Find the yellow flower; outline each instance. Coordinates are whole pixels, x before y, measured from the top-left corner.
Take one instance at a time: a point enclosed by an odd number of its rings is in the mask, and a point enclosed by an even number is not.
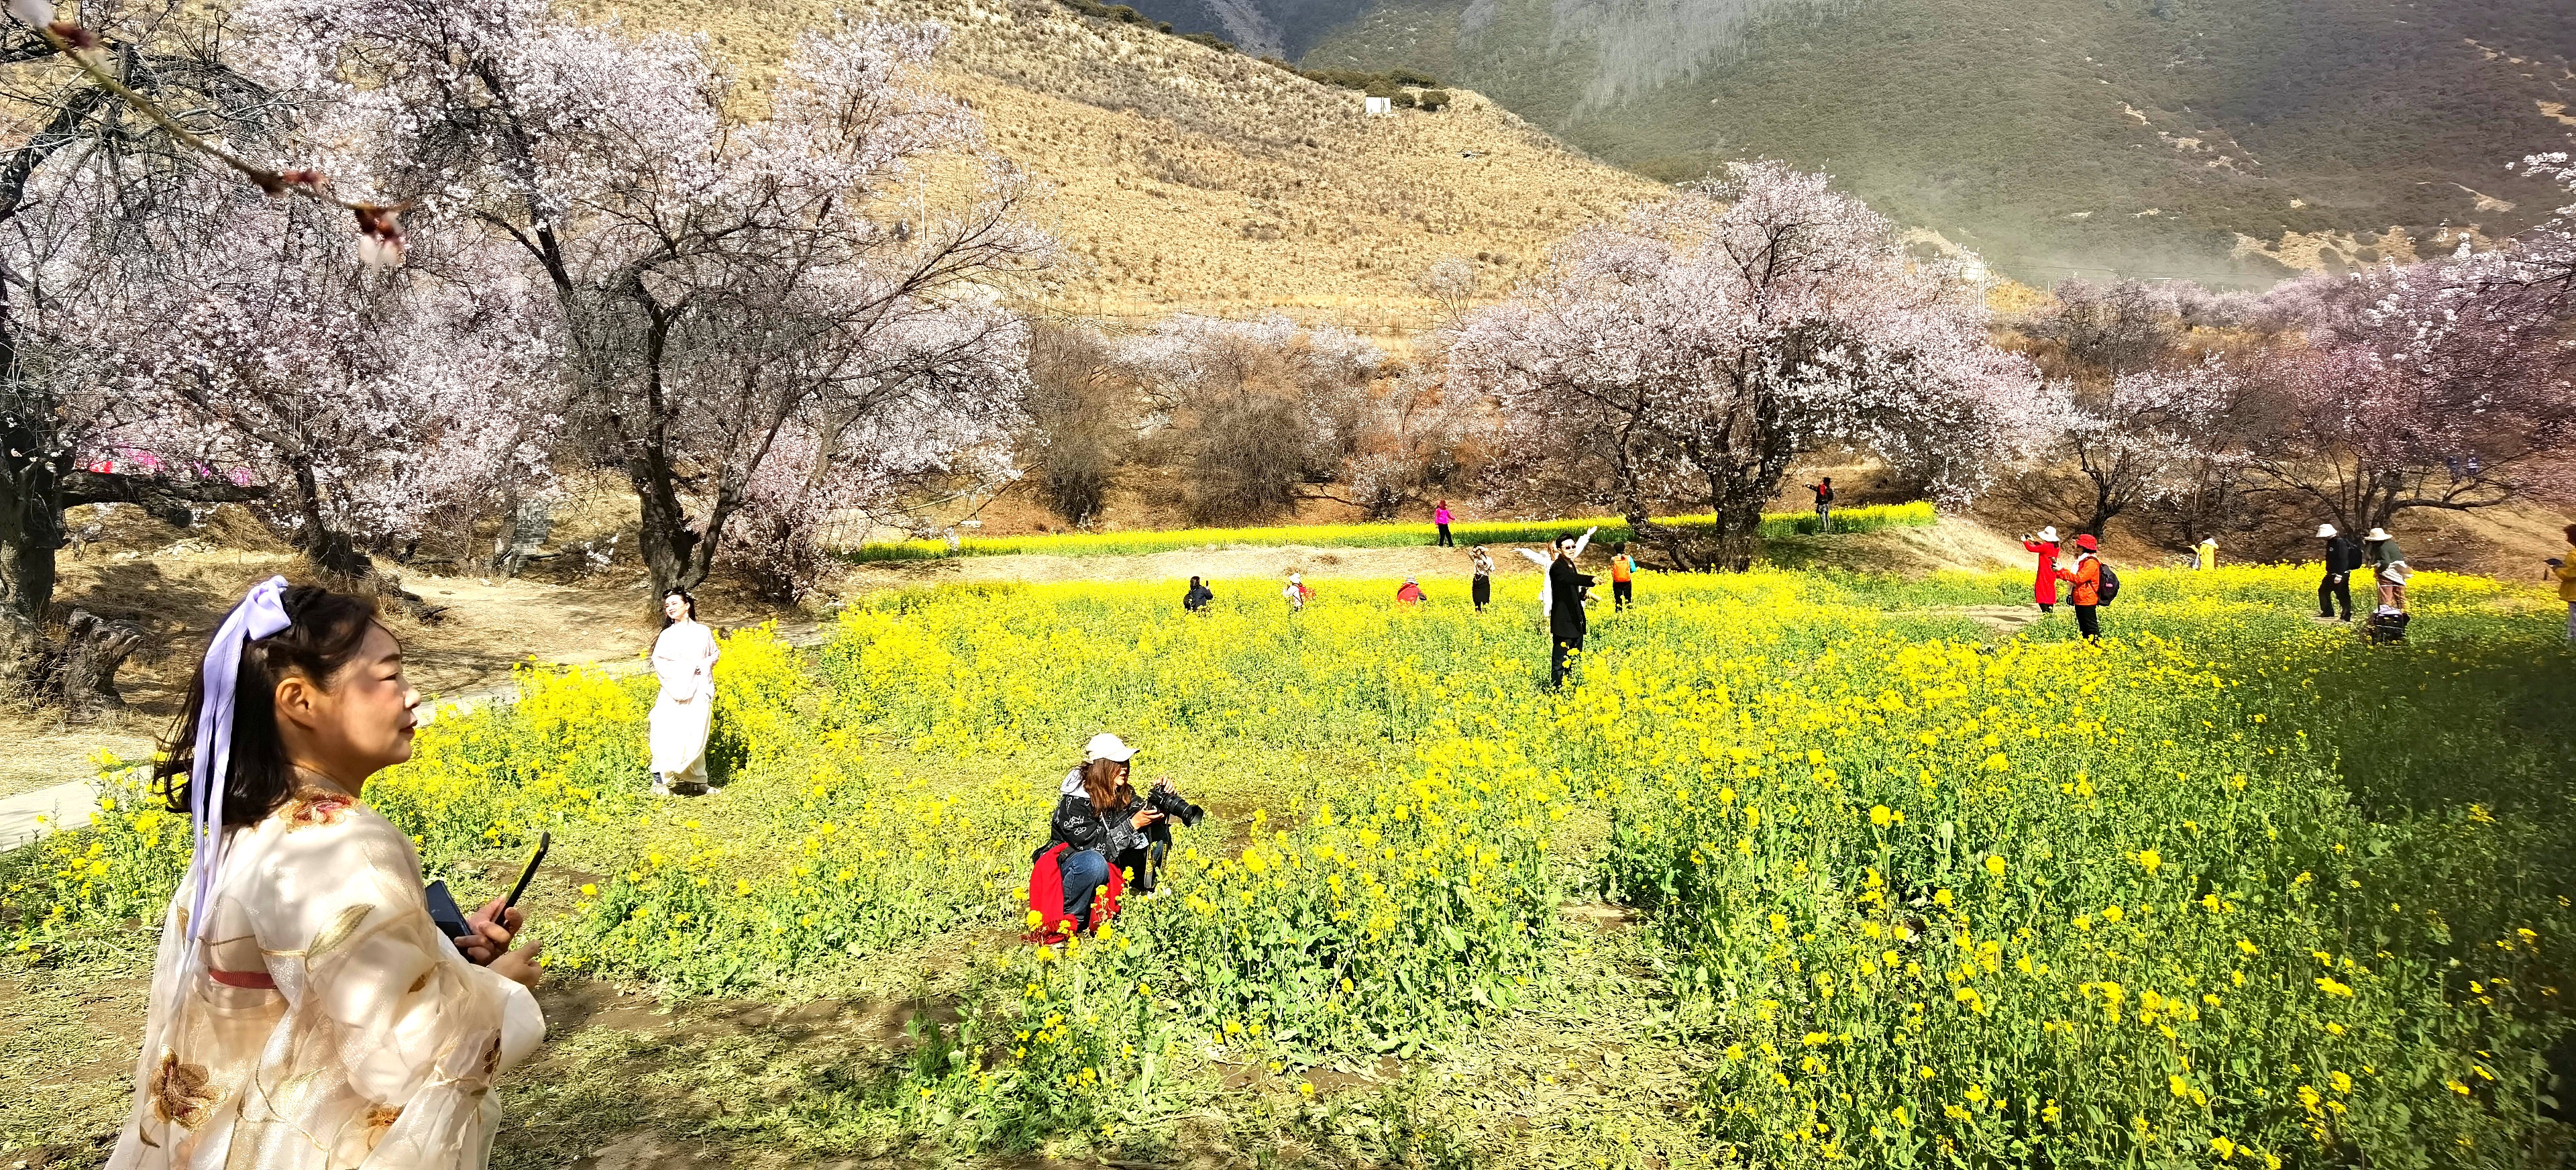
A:
[[[1993,876],[2000,877],[2004,875],[2007,869],[2007,862],[1998,855],[1989,854],[1984,863],[1985,869]]]
[[[2161,858],[2157,850],[2149,849],[2140,852],[2137,856],[2137,861],[2149,875],[2155,874],[2161,865]]]

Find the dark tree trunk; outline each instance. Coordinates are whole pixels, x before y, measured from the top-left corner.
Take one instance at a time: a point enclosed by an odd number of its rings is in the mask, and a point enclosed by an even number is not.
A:
[[[31,634],[47,622],[56,579],[56,555],[64,543],[63,498],[57,461],[42,455],[44,438],[25,425],[8,426],[0,448],[0,621],[8,624],[19,637]]]
[[[687,526],[687,516],[658,445],[628,460],[627,468],[630,484],[638,496],[640,511],[639,551],[651,579],[654,605],[657,612],[663,596],[672,591],[693,589],[705,580],[695,555],[700,537]]]
[[[133,623],[100,618],[77,608],[70,614],[53,689],[59,694],[66,712],[75,718],[93,717],[100,709],[121,709],[126,705],[115,683],[116,672],[145,639],[145,632]]]
[[[297,492],[296,504],[301,525],[296,544],[299,552],[324,573],[355,583],[367,581],[374,569],[371,559],[357,548],[351,536],[338,530],[328,522],[322,507],[321,492],[308,459],[299,457],[291,461],[291,469]]]

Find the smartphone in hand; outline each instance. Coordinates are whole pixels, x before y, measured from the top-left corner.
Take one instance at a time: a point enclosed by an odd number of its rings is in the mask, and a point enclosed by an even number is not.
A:
[[[504,904],[505,909],[515,905],[529,885],[550,848],[551,832],[541,832],[539,842],[518,878]]]

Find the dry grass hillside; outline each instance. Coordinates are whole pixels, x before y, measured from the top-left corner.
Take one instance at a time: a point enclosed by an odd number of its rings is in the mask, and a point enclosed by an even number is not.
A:
[[[982,112],[992,144],[1053,188],[1034,214],[1062,237],[1069,253],[1055,308],[1083,316],[1148,317],[1186,309],[1240,317],[1272,308],[1383,333],[1429,325],[1432,306],[1409,287],[1418,273],[1446,254],[1476,259],[1484,291],[1498,295],[1574,228],[1660,194],[1662,185],[1583,157],[1479,96],[1461,91],[1447,110],[1366,117],[1360,93],[1316,83],[1256,60],[1136,26],[1081,16],[1051,0],[637,0],[583,5],[589,16],[615,16],[633,28],[702,30],[755,81],[766,83],[801,31],[827,24],[837,11],[894,20],[937,20],[955,31],[938,82]]]

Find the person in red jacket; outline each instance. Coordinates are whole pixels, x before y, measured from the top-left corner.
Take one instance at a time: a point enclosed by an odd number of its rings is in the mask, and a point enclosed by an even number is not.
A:
[[[1396,595],[1399,603],[1411,606],[1422,602],[1424,594],[1415,578],[1408,577]]]
[[[2044,615],[2052,612],[2058,598],[2057,584],[2059,577],[2058,561],[2059,549],[2057,533],[2053,526],[2047,526],[2022,542],[2026,551],[2036,554],[2038,559],[2034,587],[2034,600]]]
[[[2092,534],[2079,534],[2076,541],[2079,552],[2073,572],[2057,571],[2056,578],[2072,583],[2071,601],[2074,607],[2080,634],[2088,641],[2099,639],[2098,612],[2101,564],[2097,554],[2097,541]]]

